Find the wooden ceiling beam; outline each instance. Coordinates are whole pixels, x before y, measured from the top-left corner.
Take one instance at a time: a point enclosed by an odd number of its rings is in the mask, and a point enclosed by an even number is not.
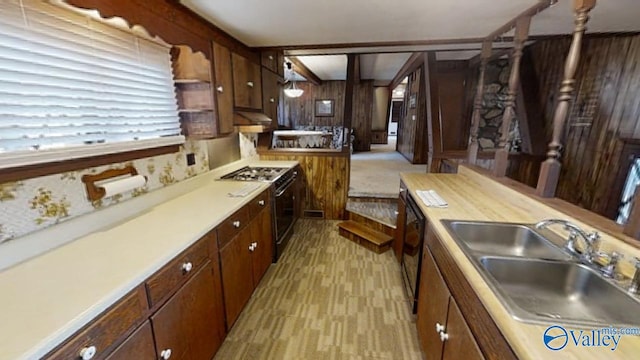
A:
[[[293,56],[288,56],[289,61],[294,65],[294,71],[306,79],[313,84],[318,86],[322,85],[322,80],[314,73],[301,61],[297,57]]]

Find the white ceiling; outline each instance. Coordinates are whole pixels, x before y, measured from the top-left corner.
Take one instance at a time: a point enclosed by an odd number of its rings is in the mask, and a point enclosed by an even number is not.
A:
[[[536,4],[539,0],[405,0],[401,2],[385,0],[267,0],[181,0],[182,3],[249,46],[270,46],[378,42],[472,38],[484,37],[526,9]]]
[[[485,37],[539,1],[537,0],[404,0],[400,3],[387,0],[268,0],[179,0],[185,5],[249,46],[282,46],[348,44],[354,43],[362,45],[347,48],[343,46],[287,50],[286,55],[295,55],[310,69],[323,80],[344,80],[346,76],[346,56],[336,54],[355,53],[366,54],[361,56],[361,75],[362,79],[390,80],[414,51],[437,51],[437,60],[465,60],[479,54],[481,45],[477,39]],[[640,0],[599,0],[589,16],[588,32],[640,31]],[[570,34],[573,29],[572,0],[559,0],[557,4],[533,17],[530,32],[531,36],[540,35]],[[428,44],[420,45],[370,46],[373,42],[425,42],[458,39],[456,44]],[[494,43],[494,48],[513,46],[508,42]],[[467,44],[458,40],[468,39]],[[512,30],[504,36],[513,35]],[[390,54],[397,51],[404,54]]]

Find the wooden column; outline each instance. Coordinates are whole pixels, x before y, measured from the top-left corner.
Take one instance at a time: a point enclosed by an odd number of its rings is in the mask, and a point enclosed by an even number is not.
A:
[[[554,197],[560,176],[561,166],[559,159],[561,155],[562,141],[566,119],[568,115],[570,102],[574,91],[575,76],[580,57],[580,53],[583,37],[588,19],[588,14],[595,5],[596,0],[574,0],[575,16],[575,26],[572,43],[565,63],[564,74],[553,119],[553,131],[552,138],[547,154],[547,158],[542,164],[536,190],[536,195],[544,197]]]
[[[349,151],[350,137],[353,130],[352,128],[353,106],[353,100],[355,79],[356,61],[356,54],[348,54],[347,57],[348,61],[347,66],[347,77],[345,85],[345,95],[343,119],[343,125],[345,129],[349,129],[349,132],[343,131],[343,148],[346,148],[346,151]]]
[[[632,200],[632,205],[630,213],[628,219],[627,223],[624,228],[623,232],[627,235],[640,240],[640,187],[637,187],[634,196]]]
[[[492,45],[491,41],[485,41],[482,46],[481,59],[481,63],[479,71],[479,76],[476,93],[474,101],[474,106],[472,118],[472,125],[468,150],[468,162],[472,164],[476,163],[479,146],[478,141],[478,134],[482,107],[482,103],[484,92],[484,81],[487,64],[491,55]]]
[[[437,65],[436,56],[434,51],[423,52],[424,58],[423,76],[426,102],[426,115],[428,143],[427,156],[427,172],[435,173],[439,172],[439,161],[434,161],[434,155],[438,155],[443,152],[439,97],[439,90],[437,80]],[[416,149],[416,151],[423,151],[423,149]]]
[[[510,146],[509,141],[509,133],[515,112],[515,105],[517,93],[519,87],[520,73],[520,65],[524,43],[528,36],[531,16],[525,16],[520,18],[516,22],[516,26],[513,51],[511,61],[511,68],[509,80],[509,86],[506,98],[504,102],[505,106],[502,121],[501,130],[501,135],[498,146],[498,149],[495,154],[494,175],[500,177],[505,176],[507,171]]]

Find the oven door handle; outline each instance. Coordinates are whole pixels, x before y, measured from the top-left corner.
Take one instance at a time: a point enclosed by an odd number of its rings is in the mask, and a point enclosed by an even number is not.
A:
[[[275,197],[279,197],[283,195],[285,191],[289,190],[288,189],[293,183],[296,179],[296,176],[294,176],[287,180],[287,181],[283,187],[283,189],[278,191],[277,192],[275,196]]]

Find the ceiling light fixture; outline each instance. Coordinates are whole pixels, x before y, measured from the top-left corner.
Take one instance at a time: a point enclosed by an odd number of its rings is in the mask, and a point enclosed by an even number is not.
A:
[[[288,97],[295,98],[302,96],[303,92],[305,91],[296,87],[296,81],[294,80],[295,74],[292,68],[292,64],[291,62],[287,62],[286,64],[289,76],[288,82],[291,82],[291,86],[289,88],[285,88],[284,90],[284,94]]]

